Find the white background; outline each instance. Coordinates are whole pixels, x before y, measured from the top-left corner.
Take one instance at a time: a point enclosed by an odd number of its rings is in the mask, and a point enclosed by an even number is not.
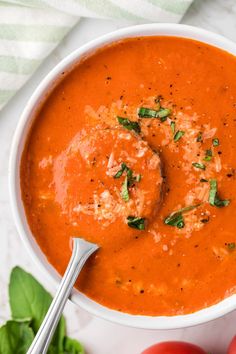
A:
[[[23,89],[17,94],[0,114],[0,324],[9,318],[7,287],[10,271],[14,265],[20,265],[35,275],[53,295],[55,289],[45,281],[43,276],[35,266],[23,246],[16,231],[13,221],[9,204],[8,183],[7,179],[9,151],[12,138],[16,125],[23,108],[34,89],[45,75],[63,58],[81,45],[92,39],[108,32],[127,25],[127,23],[101,20],[82,19],[60,45],[41,66]],[[141,350],[154,343],[163,340],[184,340],[193,342],[200,345],[213,354],[221,354],[226,353],[226,348],[230,339],[236,332],[236,312],[230,314],[225,317],[201,326],[181,330],[163,331],[157,331],[137,330],[116,325],[93,317],[72,304],[68,303],[65,310],[69,335],[79,339],[85,346],[88,354],[140,354]],[[198,26],[220,33],[236,42],[236,0],[196,0],[183,19],[182,23]]]

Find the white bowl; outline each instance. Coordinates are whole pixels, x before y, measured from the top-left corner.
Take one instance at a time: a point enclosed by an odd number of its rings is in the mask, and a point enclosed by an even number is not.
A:
[[[22,153],[28,132],[33,122],[33,117],[40,104],[49,93],[52,87],[57,83],[61,73],[70,69],[80,58],[92,52],[99,47],[123,38],[141,36],[172,36],[189,38],[213,45],[214,46],[236,55],[236,44],[229,40],[219,35],[194,27],[184,25],[166,24],[146,24],[125,28],[105,35],[88,43],[75,51],[63,60],[47,75],[34,92],[27,104],[22,114],[17,127],[13,141],[10,158],[10,168],[9,175],[11,204],[16,225],[23,242],[33,259],[47,276],[49,281],[57,286],[59,285],[60,277],[53,267],[49,264],[45,256],[37,244],[28,226],[21,197],[20,184],[20,163]],[[75,289],[72,295],[71,300],[90,313],[94,315],[113,322],[124,325],[138,328],[153,329],[170,329],[187,327],[203,323],[220,317],[228,313],[236,308],[236,295],[233,295],[214,305],[191,314],[174,316],[159,316],[155,317],[134,315],[118,312],[105,307],[93,301]]]

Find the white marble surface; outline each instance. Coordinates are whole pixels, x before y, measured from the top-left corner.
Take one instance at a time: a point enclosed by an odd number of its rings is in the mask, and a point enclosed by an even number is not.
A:
[[[93,38],[128,24],[117,22],[82,19],[78,24],[61,44],[39,69],[27,84],[0,114],[0,237],[0,322],[5,321],[9,316],[9,311],[7,295],[7,286],[10,269],[17,264],[32,272],[53,294],[54,290],[51,285],[46,283],[45,279],[32,262],[23,246],[15,229],[9,204],[8,183],[8,160],[11,141],[18,119],[27,100],[37,85],[49,70],[53,67],[64,57],[82,44]],[[109,323],[91,316],[68,302],[65,311],[69,335],[79,339],[85,346],[88,354],[140,354],[142,349],[156,342],[164,340],[185,340],[197,343],[213,354],[221,354],[226,353],[226,346],[230,339],[236,332],[236,311],[218,320],[193,328],[168,331],[152,331],[131,329]],[[222,34],[231,39],[236,41],[236,0],[197,0],[185,16],[182,22],[188,24],[202,27]]]

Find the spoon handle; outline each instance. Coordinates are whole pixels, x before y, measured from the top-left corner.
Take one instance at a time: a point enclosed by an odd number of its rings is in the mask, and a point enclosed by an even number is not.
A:
[[[65,273],[55,296],[43,321],[27,353],[28,354],[46,354],[50,343],[59,321],[66,302],[71,293],[75,282],[83,266],[92,253],[94,253],[98,248],[97,244],[90,243],[82,239],[78,238],[73,238],[73,249],[71,258]]]

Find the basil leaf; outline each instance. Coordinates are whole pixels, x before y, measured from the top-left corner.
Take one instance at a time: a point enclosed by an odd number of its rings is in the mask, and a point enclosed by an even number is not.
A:
[[[174,142],[176,142],[180,140],[180,138],[186,133],[183,131],[177,131],[174,136]]]
[[[121,192],[121,196],[124,201],[127,202],[129,201],[129,197],[128,184],[128,178],[126,175],[125,180],[122,185]]]
[[[215,201],[214,205],[217,207],[224,207],[229,205],[230,203],[230,201],[228,200],[223,200],[219,199],[218,195],[216,193]]]
[[[139,217],[128,216],[127,221],[128,226],[132,228],[134,228],[140,230],[144,230],[145,228],[145,218]]]
[[[191,206],[188,206],[184,207],[177,211],[183,213],[184,213],[195,209],[199,207],[200,205],[201,207],[201,203]]]
[[[120,178],[122,175],[124,171],[128,169],[127,165],[124,163],[121,164],[121,169],[113,176],[115,179],[118,178]]]
[[[138,116],[141,118],[159,118],[162,120],[160,121],[165,121],[170,114],[171,112],[171,110],[167,108],[161,108],[158,110],[151,109],[144,107],[140,107],[138,110]]]
[[[175,226],[178,228],[182,228],[185,226],[184,219],[182,214],[192,210],[199,207],[202,204],[196,204],[198,205],[184,207],[177,211],[172,213],[167,217],[164,219],[164,223],[167,225],[171,226]]]
[[[64,354],[85,354],[84,348],[82,346],[77,340],[72,339],[68,337],[65,337],[64,342]]]
[[[135,178],[137,182],[140,182],[141,181],[142,175],[140,174],[135,177]]]
[[[52,300],[51,296],[33,276],[25,271],[19,267],[14,267],[11,273],[9,288],[9,292],[11,312],[14,319],[23,319],[27,317],[32,319],[31,326],[35,334],[37,332],[47,312]],[[58,325],[52,340],[51,345],[52,347],[55,346],[59,352],[63,351],[63,342],[65,334],[65,321],[63,316]]]
[[[185,225],[182,213],[181,212],[177,212],[172,214],[171,215],[166,218],[165,217],[164,223],[167,225],[171,226],[175,226],[180,229],[184,227]]]
[[[29,348],[34,338],[33,330],[29,326],[29,322],[20,322],[10,320],[12,321],[7,321],[5,325],[0,328],[0,354],[25,354]]]
[[[122,170],[120,170],[112,177],[116,179],[121,177],[124,171],[125,170],[120,169]]]
[[[213,140],[212,138],[212,143],[214,147],[220,146],[219,145],[219,139],[218,138],[214,138]]]
[[[211,179],[210,182],[210,189],[208,201],[209,201],[210,205],[218,207],[224,207],[229,205],[230,201],[228,200],[221,200],[218,195],[217,179]]]
[[[210,187],[209,198],[209,202],[213,207],[215,204],[215,198],[217,191],[217,183],[216,179],[211,179],[210,182]]]
[[[0,354],[25,354],[41,324],[49,307],[52,300],[52,297],[32,275],[26,272],[21,267],[14,267],[11,273],[9,288],[10,305],[11,309],[12,317],[18,320],[6,322],[8,323],[0,329]],[[84,354],[83,346],[76,341],[65,336],[65,321],[62,315],[48,350],[48,354]],[[8,345],[15,346],[16,349],[12,349],[8,352]],[[26,323],[26,318],[30,319]]]
[[[175,134],[175,122],[173,121],[172,120],[170,124],[172,133]]]
[[[213,154],[212,155],[212,150],[211,149],[207,149],[205,153],[206,153],[206,155],[204,159],[206,161],[211,161]]]
[[[141,129],[139,123],[137,122],[132,121],[127,118],[123,118],[118,116],[117,119],[120,125],[121,124],[125,129],[130,130],[132,130],[139,134],[141,131]]]
[[[133,171],[124,163],[121,164],[121,169],[112,177],[116,178],[120,178],[123,174],[125,171],[126,173],[126,175],[125,180],[122,185],[121,191],[121,195],[122,199],[126,201],[126,202],[129,201],[129,192],[128,188],[131,187],[134,182],[140,182],[141,178],[141,175],[133,176]]]
[[[162,122],[165,121],[170,114],[171,112],[171,110],[166,108],[160,108],[160,110],[158,112],[158,116],[161,120]]]
[[[203,160],[206,161],[211,161],[212,159],[212,157],[210,156],[205,156]]]
[[[133,171],[129,168],[128,167],[127,172],[128,183],[129,187],[130,185],[133,181]]]
[[[140,107],[138,110],[138,116],[142,118],[157,118],[157,113],[158,111],[156,110],[143,107]]]
[[[204,170],[206,169],[206,166],[204,164],[200,163],[192,163],[192,165],[196,168]]]

